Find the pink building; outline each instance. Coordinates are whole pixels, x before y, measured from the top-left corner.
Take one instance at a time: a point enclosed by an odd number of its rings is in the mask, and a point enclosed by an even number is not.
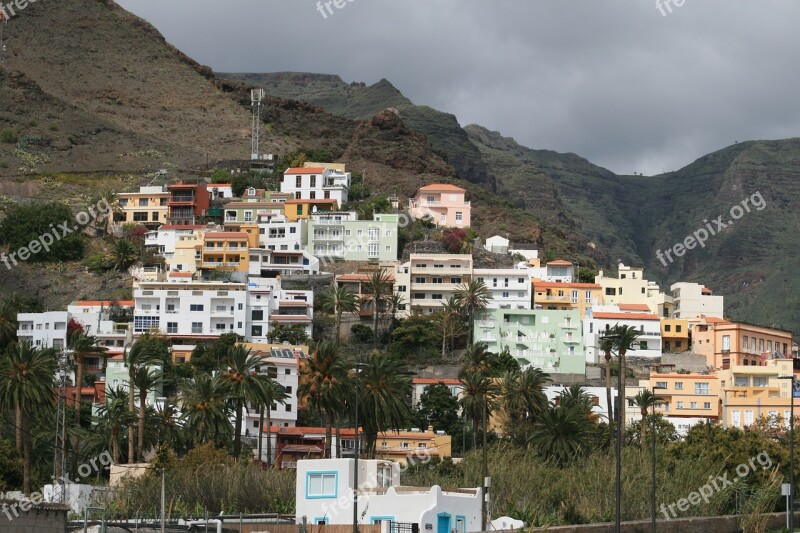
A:
[[[414,218],[423,218],[429,215],[436,225],[444,227],[469,227],[471,223],[471,203],[465,200],[466,190],[457,186],[448,184],[432,184],[419,189],[409,201],[409,211]]]

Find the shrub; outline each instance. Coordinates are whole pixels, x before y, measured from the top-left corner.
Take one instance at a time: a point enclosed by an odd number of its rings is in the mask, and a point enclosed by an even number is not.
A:
[[[30,255],[30,261],[37,262],[78,260],[82,258],[84,253],[84,239],[81,233],[73,231],[74,216],[70,208],[60,203],[54,202],[33,202],[26,204],[18,204],[9,206],[6,211],[6,216],[0,224],[0,244],[8,245],[12,252],[28,246],[41,237],[45,239],[48,234],[53,242],[48,245],[49,250],[43,248],[38,253]],[[68,223],[69,234],[64,235],[63,224]],[[59,238],[53,237],[55,232]]]
[[[18,143],[18,137],[16,131],[10,128],[5,128],[0,131],[0,141],[7,144]]]
[[[351,332],[353,340],[360,343],[367,343],[373,341],[373,333],[371,328],[363,324],[356,324],[351,327]]]

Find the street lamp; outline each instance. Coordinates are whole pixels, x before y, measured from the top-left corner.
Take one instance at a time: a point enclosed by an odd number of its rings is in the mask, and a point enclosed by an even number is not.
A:
[[[616,462],[615,481],[615,533],[620,533],[621,527],[621,462],[622,458],[621,447],[624,421],[621,416],[621,408],[624,395],[622,388],[622,365],[618,364],[618,390],[615,405],[617,416],[616,438],[615,447]],[[601,340],[609,339],[618,343],[620,335],[612,332],[607,329],[605,335],[600,336]],[[618,362],[620,358],[618,353]]]
[[[652,481],[651,504],[651,512],[652,532],[656,533],[656,480],[657,440],[655,410],[656,404],[654,397],[654,402],[652,406],[652,424],[651,437],[653,441],[652,444]],[[656,390],[665,390],[666,387],[653,386],[652,388],[654,395]]]
[[[787,376],[779,376],[778,379],[783,379],[790,380],[791,385],[790,394],[790,400],[791,404],[790,411],[790,473],[789,478],[788,513],[787,525],[790,532],[794,532],[794,500],[793,496],[794,492],[794,410],[795,384],[795,376],[794,374]]]
[[[359,436],[358,432],[359,426],[358,420],[359,404],[360,390],[356,390],[355,397],[355,418],[354,422],[355,428],[354,453],[354,479],[353,502],[353,533],[358,533],[358,471],[359,449]],[[372,367],[372,364],[362,363],[356,363],[355,368],[356,379],[360,385],[359,370]]]

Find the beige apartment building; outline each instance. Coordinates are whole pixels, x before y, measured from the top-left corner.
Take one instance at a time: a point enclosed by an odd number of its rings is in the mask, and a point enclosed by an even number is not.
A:
[[[705,317],[693,326],[692,335],[692,343],[694,352],[705,356],[708,366],[718,369],[726,369],[737,366],[760,366],[768,354],[778,353],[786,357],[791,357],[792,336],[791,332],[743,323],[736,323],[713,317]]]

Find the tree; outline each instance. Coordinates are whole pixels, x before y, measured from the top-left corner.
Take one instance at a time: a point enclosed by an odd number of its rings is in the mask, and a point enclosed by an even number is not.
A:
[[[457,254],[466,252],[468,247],[467,238],[467,234],[462,228],[451,228],[445,230],[442,235],[441,241],[446,251],[451,254]]]
[[[507,423],[511,436],[517,438],[521,429],[527,433],[532,423],[547,407],[548,401],[543,389],[551,380],[550,376],[537,368],[529,367],[523,371],[517,370],[508,371],[503,376],[500,392],[502,404],[508,417]]]
[[[36,416],[37,412],[54,401],[54,376],[57,365],[56,355],[54,349],[39,349],[26,342],[18,343],[14,342],[6,349],[5,357],[0,358],[0,405],[4,410],[13,409],[22,414],[21,421],[23,448],[23,492],[29,495],[31,491],[31,451],[32,447],[31,430],[31,419]]]
[[[133,343],[128,350],[123,352],[123,356],[128,372],[128,378],[127,382],[129,387],[128,397],[129,405],[129,411],[132,417],[136,417],[134,384],[138,370],[163,361],[163,354],[160,350],[160,337],[148,334],[142,336]],[[136,459],[134,438],[133,421],[129,427],[127,436],[128,442],[128,460],[130,464]]]
[[[440,310],[433,315],[433,319],[440,331],[442,340],[441,349],[441,354],[443,360],[447,355],[448,340],[452,341],[463,329],[463,321],[459,307],[455,297],[451,296],[442,306]]]
[[[373,330],[375,337],[375,343],[377,343],[379,336],[379,318],[395,280],[383,267],[373,273],[363,285],[363,290],[366,295],[361,297],[360,306],[362,310],[371,306],[373,310]]]
[[[71,209],[62,203],[56,202],[35,202],[23,204],[13,204],[6,208],[5,217],[0,223],[0,245],[7,245],[10,250],[17,250],[23,248],[27,249],[31,242],[38,241],[41,236],[48,235],[53,242],[48,245],[49,250],[42,247],[38,253],[33,253],[28,260],[34,262],[68,261],[82,259],[84,251],[84,238],[81,232],[70,229],[70,233],[62,236],[63,232],[60,228],[74,219]],[[53,237],[54,230],[58,232],[58,238]]]
[[[241,337],[235,333],[224,333],[209,345],[199,344],[193,349],[189,364],[194,368],[195,372],[203,372],[211,375],[215,371],[223,371],[223,362],[228,352],[233,346],[242,341]]]
[[[472,421],[473,429],[472,436],[474,450],[477,446],[476,441],[479,423],[483,418],[485,410],[487,418],[489,413],[496,408],[496,400],[499,395],[499,388],[491,377],[480,372],[471,371],[462,373],[460,377],[460,383],[462,390],[462,396],[459,400],[459,404],[467,418]],[[484,426],[484,432],[488,429]]]
[[[248,403],[259,409],[267,404],[271,379],[265,374],[260,373],[260,366],[265,363],[263,357],[251,354],[251,350],[241,345],[236,345],[230,349],[225,360],[228,369],[220,375],[220,382],[227,386],[228,397],[232,404],[235,418],[233,456],[239,458],[241,451],[241,441],[243,410]]]
[[[335,315],[335,339],[336,343],[340,343],[341,321],[343,312],[354,313],[358,310],[358,304],[356,296],[345,286],[341,285],[336,287],[332,291],[320,293],[317,300],[321,310]]]
[[[392,331],[390,350],[406,354],[417,354],[422,353],[427,354],[427,349],[436,350],[440,339],[436,324],[431,315],[412,315],[401,321],[399,325]]]
[[[596,418],[593,412],[594,400],[592,396],[586,392],[582,386],[578,385],[572,385],[562,390],[558,397],[558,405],[567,408],[573,408],[583,414],[586,419],[594,421]]]
[[[145,463],[145,420],[147,403],[146,403],[149,392],[156,389],[162,382],[162,373],[156,370],[152,370],[145,366],[141,366],[136,369],[131,385],[136,391],[139,401],[138,424],[138,446],[138,459],[140,463]]]
[[[302,324],[294,324],[290,325],[273,322],[267,335],[268,340],[272,343],[280,344],[286,342],[293,345],[302,345],[307,344],[310,339],[306,331],[306,327]]]
[[[120,446],[122,430],[133,422],[133,418],[128,410],[128,396],[127,391],[120,389],[114,389],[112,388],[107,390],[106,397],[106,402],[99,407],[98,412],[98,418],[103,421],[110,431],[110,435],[112,454],[114,464],[120,464],[120,460],[121,450]]]
[[[636,406],[640,408],[641,416],[641,445],[643,451],[645,448],[646,436],[648,420],[648,410],[657,404],[661,400],[651,391],[646,389],[639,392],[635,397],[631,398]]]
[[[220,446],[225,445],[230,439],[232,431],[229,416],[229,405],[226,401],[227,387],[218,377],[213,377],[204,373],[197,373],[194,378],[181,384],[180,388],[184,409],[184,426],[190,439],[194,445],[202,444],[210,442]]]
[[[83,386],[85,362],[87,357],[104,357],[109,348],[99,345],[96,337],[83,333],[76,333],[73,337],[69,338],[68,346],[72,352],[72,358],[76,365],[74,395],[74,424],[76,428],[80,427],[81,420],[82,398],[81,392]],[[73,450],[78,451],[80,438],[77,431],[73,437]],[[72,460],[74,464],[73,472],[77,467],[77,459]]]
[[[332,421],[342,412],[348,396],[352,391],[347,374],[347,366],[339,351],[339,346],[335,343],[327,341],[318,344],[301,368],[301,384],[298,391],[300,396],[308,399],[308,403],[311,408],[324,415],[325,420],[326,434],[324,457],[331,458]]]
[[[358,389],[356,393],[360,395],[360,409],[363,414],[359,418],[359,422],[363,421],[364,435],[366,443],[366,451],[369,457],[374,457],[378,434],[391,429],[398,430],[404,428],[410,419],[410,401],[412,386],[412,373],[406,369],[404,360],[401,356],[389,353],[376,353],[369,357],[368,362],[369,366],[364,369],[357,378],[356,384]]]
[[[266,410],[267,416],[267,427],[271,429],[271,411],[276,404],[284,404],[290,397],[285,388],[273,379],[269,379],[268,385],[265,390],[264,404],[259,408],[259,433],[258,454],[259,460],[261,460],[264,420],[264,410]],[[272,467],[272,448],[271,435],[268,435],[267,442],[267,466]]]
[[[493,365],[496,373],[513,372],[520,370],[520,364],[510,353],[508,346],[505,346],[502,351],[494,356]]]
[[[448,386],[441,382],[427,387],[420,397],[418,405],[414,412],[413,416],[416,427],[425,428],[432,426],[435,431],[444,431],[452,435],[455,428],[460,425],[458,410],[458,401]]]
[[[572,460],[589,452],[590,431],[592,424],[579,409],[552,405],[542,413],[540,418],[534,426],[534,431],[529,439],[530,443],[536,447],[543,458],[552,461],[562,467]]]
[[[472,345],[474,332],[474,321],[476,313],[487,308],[489,300],[492,299],[491,293],[483,281],[473,279],[467,283],[460,285],[457,289],[455,295],[455,299],[462,311],[466,313],[469,321],[469,334],[468,345]]]
[[[487,344],[481,342],[469,346],[464,353],[464,361],[460,375],[471,373],[478,373],[487,376],[493,376],[497,374],[496,357],[492,353],[487,350]]]
[[[618,370],[621,374],[621,389],[618,393],[622,399],[626,388],[626,370],[625,359],[627,352],[633,350],[633,346],[637,344],[640,332],[632,326],[621,326],[617,323],[606,336],[611,338],[618,354],[619,366]],[[618,423],[625,425],[625,401],[619,401],[619,410]]]
[[[116,239],[113,244],[111,250],[106,257],[106,261],[111,268],[116,271],[122,271],[126,270],[134,264],[139,257],[140,252],[136,245],[129,239]]]
[[[608,426],[609,436],[608,444],[610,448],[613,442],[614,423],[613,425],[615,410],[612,400],[611,383],[611,367],[612,351],[614,348],[614,341],[609,337],[601,337],[599,349],[604,353],[605,359],[605,370],[606,392],[608,411]],[[623,396],[619,393],[619,397]]]

